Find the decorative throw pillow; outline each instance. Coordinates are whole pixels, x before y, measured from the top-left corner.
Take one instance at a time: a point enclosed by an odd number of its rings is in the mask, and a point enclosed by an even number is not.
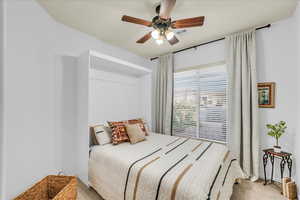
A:
[[[97,142],[96,136],[94,131],[94,127],[91,126],[90,129],[90,146],[99,145],[98,140]]]
[[[112,135],[111,130],[110,128],[103,125],[96,125],[98,126],[94,126],[93,128],[96,140],[99,145],[103,145],[108,144],[112,142]]]
[[[147,135],[150,135],[150,131],[151,133],[149,126],[149,125],[143,118],[142,120],[144,125]]]
[[[126,127],[127,133],[129,137],[130,141],[131,144],[135,144],[137,143],[145,140],[145,134],[143,130],[141,128],[139,124],[127,124],[125,125]]]
[[[112,131],[112,143],[115,144],[119,144],[124,142],[128,142],[129,141],[129,137],[128,137],[125,125],[129,123],[126,121],[121,121],[119,122],[108,122],[109,125]]]
[[[149,135],[144,122],[143,119],[139,118],[138,119],[134,119],[128,120],[128,123],[131,124],[138,124],[141,128],[144,133],[145,136],[148,136]]]

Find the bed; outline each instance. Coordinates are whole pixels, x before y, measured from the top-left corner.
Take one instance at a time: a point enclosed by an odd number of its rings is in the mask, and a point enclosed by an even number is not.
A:
[[[180,200],[225,200],[230,199],[233,185],[237,179],[243,177],[243,173],[238,163],[227,149],[225,145],[188,138],[169,136],[152,133],[147,137],[147,140],[133,145],[129,143],[124,143],[117,145],[108,144],[99,146],[94,146],[91,152],[89,162],[89,184],[93,188],[106,200]]]

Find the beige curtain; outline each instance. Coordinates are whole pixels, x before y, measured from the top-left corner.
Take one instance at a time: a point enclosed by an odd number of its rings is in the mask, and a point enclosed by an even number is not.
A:
[[[229,99],[229,139],[228,143],[231,150],[239,159],[242,168],[248,176],[255,180],[259,177],[259,146],[258,115],[257,81],[256,78],[256,47],[255,30],[245,32],[236,34],[226,37],[227,62],[229,79],[229,89],[228,93]]]
[[[153,131],[162,134],[171,135],[172,129],[172,120],[173,98],[173,76],[174,70],[173,63],[173,54],[170,54],[159,57],[157,66],[154,67],[153,73],[152,96],[152,127]]]

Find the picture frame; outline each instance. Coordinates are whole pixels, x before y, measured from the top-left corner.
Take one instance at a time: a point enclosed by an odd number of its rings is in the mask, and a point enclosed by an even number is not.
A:
[[[262,83],[258,83],[258,102],[259,108],[275,108],[275,89],[276,85],[275,82],[266,82]]]

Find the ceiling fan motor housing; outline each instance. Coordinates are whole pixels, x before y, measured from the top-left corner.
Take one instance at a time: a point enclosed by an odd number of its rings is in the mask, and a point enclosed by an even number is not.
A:
[[[171,25],[171,18],[167,19],[163,19],[158,16],[155,16],[152,20],[152,24],[153,28],[154,28],[161,31],[161,32],[165,32]]]

